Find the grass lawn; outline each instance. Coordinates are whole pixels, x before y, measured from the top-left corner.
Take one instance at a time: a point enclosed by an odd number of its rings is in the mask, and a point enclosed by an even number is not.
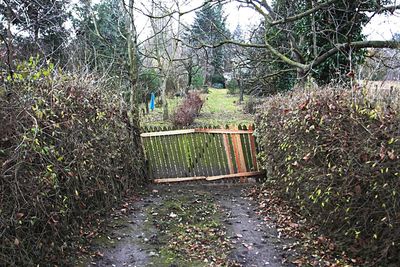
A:
[[[227,89],[210,89],[208,94],[203,96],[207,99],[206,100],[200,113],[199,117],[195,119],[195,125],[205,125],[209,124],[213,125],[240,124],[251,124],[253,121],[253,116],[250,114],[244,114],[243,109],[244,104],[239,105],[238,103],[239,95],[231,95],[227,94]]]
[[[238,95],[231,95],[227,94],[227,89],[218,89],[210,88],[209,94],[203,94],[202,96],[205,100],[205,102],[199,116],[195,119],[194,126],[210,125],[221,126],[221,125],[244,124],[249,124],[253,123],[253,116],[250,114],[244,114],[243,109],[244,104],[238,105]],[[157,106],[154,111],[149,114],[142,117],[142,126],[170,126],[172,125],[171,121],[162,122],[162,108]],[[170,115],[172,115],[175,109],[182,99],[176,97],[174,98],[168,99],[169,111]]]
[[[142,113],[141,116],[141,126],[170,126],[172,125],[171,121],[163,121],[163,114],[162,107],[156,104],[156,105],[155,109],[148,114],[143,115]],[[168,107],[170,118],[177,106],[183,98],[174,97],[174,98],[167,99],[168,103]],[[140,110],[144,110],[145,108],[143,105]],[[157,103],[157,98],[156,101]]]

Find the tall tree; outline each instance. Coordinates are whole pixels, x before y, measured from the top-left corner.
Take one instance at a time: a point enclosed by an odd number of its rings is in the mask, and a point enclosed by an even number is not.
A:
[[[219,3],[215,4],[205,2],[201,9],[196,12],[194,21],[186,38],[190,45],[198,46],[199,44],[206,43],[215,45],[228,38],[230,34],[226,26],[226,19],[223,13],[222,4]],[[211,49],[206,49],[204,59],[202,63],[205,74],[205,82],[219,82],[223,78],[225,57],[225,50],[223,46],[217,46]]]
[[[355,65],[363,60],[365,48],[400,48],[400,42],[392,40],[387,41],[377,40],[367,40],[361,33],[362,28],[369,23],[370,19],[377,14],[392,13],[400,7],[394,0],[370,1],[357,0],[353,1],[341,0],[297,0],[293,1],[285,0],[266,1],[244,0],[235,0],[243,5],[251,8],[262,17],[262,24],[254,32],[259,34],[259,38],[254,38],[246,42],[240,42],[227,38],[216,44],[203,42],[198,47],[217,48],[224,44],[233,44],[259,51],[259,59],[262,66],[270,71],[266,73],[255,69],[259,74],[263,73],[264,78],[289,73],[290,77],[293,72],[297,74],[296,81],[303,86],[309,77],[313,77],[321,84],[340,79],[345,79],[344,73],[353,78],[353,72]],[[270,68],[271,61],[285,67],[281,68]]]
[[[72,44],[72,50],[77,52],[75,59],[72,63],[72,66],[96,73],[109,79],[111,85],[118,86],[125,89],[128,86],[126,82],[129,69],[127,47],[127,41],[128,31],[126,25],[127,16],[125,14],[122,4],[120,0],[105,0],[92,6],[86,1],[78,5],[75,10],[76,15],[73,21],[74,26],[77,37]],[[122,77],[124,82],[120,81]]]
[[[264,21],[264,39],[261,47],[265,48],[272,56],[283,63],[289,68],[296,69],[298,82],[303,85],[307,76],[313,76],[321,85],[344,77],[344,74],[353,71],[354,65],[363,60],[364,53],[363,48],[374,47],[398,47],[397,42],[367,41],[362,34],[362,28],[370,21],[365,11],[370,11],[376,14],[399,8],[399,6],[387,7],[393,1],[362,1],[328,0],[324,1],[306,0],[297,0],[293,1],[283,0],[275,0],[271,7],[265,0],[260,5],[258,1],[246,1],[249,5],[262,14]],[[275,42],[282,39],[287,41]]]
[[[37,0],[33,1],[27,0],[5,0],[0,2],[0,31],[1,39],[7,47],[7,51],[11,52],[11,56],[16,58],[25,59],[37,54],[48,59],[59,60],[63,60],[63,48],[69,35],[64,25],[69,16],[66,8],[67,0]]]
[[[172,8],[159,0],[153,0],[151,3],[151,9],[149,17],[151,26],[152,34],[151,38],[149,40],[149,45],[147,50],[146,48],[146,56],[154,60],[159,73],[160,81],[160,89],[163,111],[163,120],[167,120],[169,117],[169,112],[166,92],[167,88],[167,83],[173,72],[174,64],[179,54],[180,50],[179,38],[180,34],[180,20],[181,16],[179,13],[175,15],[170,12],[173,7],[180,11],[180,0],[172,1]]]

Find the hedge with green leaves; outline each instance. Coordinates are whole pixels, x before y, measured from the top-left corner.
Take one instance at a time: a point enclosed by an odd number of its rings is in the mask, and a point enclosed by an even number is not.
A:
[[[0,261],[1,265],[14,265],[21,266],[65,264],[68,254],[75,248],[77,233],[83,238],[98,215],[109,209],[127,193],[132,191],[145,182],[143,170],[143,160],[138,141],[139,129],[132,128],[125,112],[121,112],[117,93],[107,94],[104,88],[95,85],[95,80],[90,78],[75,78],[66,76],[52,77],[54,70],[50,63],[49,68],[32,71],[37,68],[33,61],[20,66],[13,79],[9,79],[8,88],[0,96]]]
[[[267,172],[266,185],[274,188],[278,194],[299,209],[300,213],[320,227],[321,231],[330,236],[355,256],[363,257],[371,264],[386,264],[390,262],[400,263],[400,121],[399,112],[370,101],[370,97],[363,93],[352,93],[346,90],[333,90],[328,89],[312,92],[293,92],[289,95],[281,95],[269,98],[258,113],[256,121],[258,140],[262,149],[259,158]]]

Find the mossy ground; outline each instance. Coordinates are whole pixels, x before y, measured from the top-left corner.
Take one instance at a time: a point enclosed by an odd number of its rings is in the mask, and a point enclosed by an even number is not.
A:
[[[172,265],[183,266],[191,266],[195,267],[199,266],[220,265],[224,264],[228,262],[228,257],[231,247],[229,240],[226,236],[225,228],[221,221],[220,215],[217,205],[210,194],[203,192],[203,195],[182,195],[170,197],[164,200],[162,204],[152,206],[147,209],[148,225],[145,229],[155,229],[156,233],[147,243],[149,249],[157,251],[156,257],[154,257],[149,266],[168,266]]]
[[[208,94],[203,94],[205,102],[198,118],[195,119],[194,125],[213,125],[218,126],[227,125],[249,124],[253,123],[252,115],[243,113],[243,107],[246,100],[247,96],[242,104],[238,104],[239,96],[237,95],[229,95],[227,89],[218,89],[210,88]],[[142,116],[142,126],[172,126],[171,120],[165,121],[162,120],[162,110],[161,106],[156,106],[155,110],[146,115]],[[172,115],[175,109],[179,104],[181,102],[182,98],[175,97],[168,99],[169,114]]]

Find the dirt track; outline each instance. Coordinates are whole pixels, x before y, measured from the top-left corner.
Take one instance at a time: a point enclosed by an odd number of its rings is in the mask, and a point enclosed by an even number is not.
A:
[[[213,184],[207,185],[197,184],[195,185],[161,185],[150,187],[150,193],[122,211],[128,214],[123,218],[116,216],[109,223],[109,232],[105,233],[96,241],[93,250],[96,256],[89,259],[85,265],[92,266],[282,266],[282,254],[279,250],[282,241],[277,236],[277,232],[271,224],[256,214],[256,206],[254,202],[246,197],[244,191],[251,185],[235,184]],[[208,239],[213,239],[212,243],[208,243]],[[198,232],[192,234],[193,229]],[[208,223],[212,220],[213,224]]]

